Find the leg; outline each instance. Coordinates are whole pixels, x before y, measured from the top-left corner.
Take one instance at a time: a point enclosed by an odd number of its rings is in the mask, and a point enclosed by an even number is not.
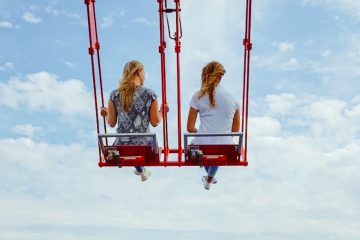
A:
[[[215,184],[217,183],[217,179],[214,177],[218,169],[218,167],[216,166],[204,166],[205,172],[206,170],[207,175],[212,177],[212,181],[211,183]],[[209,172],[210,170],[210,174]],[[204,177],[206,177],[205,175]]]
[[[213,179],[215,176],[219,167],[217,166],[210,166],[208,170],[207,182],[210,183],[212,183]]]
[[[202,180],[204,184],[204,188],[207,190],[209,190],[211,185],[211,183],[217,183],[217,181],[214,176],[216,175],[218,168],[218,166],[211,166],[209,167],[208,167],[207,171],[208,175],[207,176],[203,176]]]
[[[134,173],[138,175],[141,174],[144,171],[144,168],[140,166],[135,166],[135,169],[136,169],[137,173]],[[138,173],[138,174],[137,173]]]
[[[141,177],[141,181],[145,181],[150,177],[151,173],[151,171],[145,169],[144,167],[136,166],[135,169],[137,169],[133,172],[137,175],[140,175]]]

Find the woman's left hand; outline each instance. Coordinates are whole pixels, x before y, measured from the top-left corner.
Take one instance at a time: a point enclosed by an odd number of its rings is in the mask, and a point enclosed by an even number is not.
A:
[[[161,105],[159,112],[163,112],[162,111],[164,107],[166,113],[169,112],[169,108],[167,104],[166,102],[166,104],[162,105],[164,104]]]

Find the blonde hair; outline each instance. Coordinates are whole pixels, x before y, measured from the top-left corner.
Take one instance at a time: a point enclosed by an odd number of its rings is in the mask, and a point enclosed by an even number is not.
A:
[[[202,85],[198,95],[199,98],[207,94],[209,95],[210,104],[213,109],[216,106],[215,97],[215,92],[214,92],[216,87],[220,82],[222,77],[225,73],[226,72],[222,64],[218,62],[214,61],[213,61],[209,63],[202,69],[202,77],[201,75]]]
[[[132,105],[136,86],[135,85],[134,81],[135,77],[140,73],[138,72],[144,69],[143,65],[140,61],[134,60],[132,60],[125,64],[122,77],[119,88],[120,98],[120,104],[124,111],[127,112],[129,111]]]

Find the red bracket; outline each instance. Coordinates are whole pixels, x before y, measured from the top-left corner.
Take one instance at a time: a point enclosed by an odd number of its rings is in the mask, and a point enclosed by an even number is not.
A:
[[[164,51],[166,47],[166,42],[162,42],[160,46],[159,47],[159,53],[164,53]]]
[[[90,55],[94,55],[94,48],[90,47],[88,50],[88,51]]]
[[[246,50],[252,50],[252,44],[249,39],[243,39],[243,45],[245,46]]]
[[[96,1],[94,0],[86,0],[84,1],[86,5],[90,5],[88,4],[93,3]]]
[[[100,48],[100,44],[101,43],[97,42],[95,44],[95,49],[99,50]]]
[[[180,53],[181,51],[181,46],[179,45],[180,46],[175,46],[175,51],[176,53]]]

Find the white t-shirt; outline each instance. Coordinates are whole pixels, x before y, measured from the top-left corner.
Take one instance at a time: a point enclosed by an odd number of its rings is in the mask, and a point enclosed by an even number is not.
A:
[[[200,118],[200,125],[197,133],[224,133],[231,132],[232,125],[235,112],[241,107],[237,100],[219,84],[215,89],[215,108],[211,108],[210,101],[208,94],[204,95],[199,100],[198,92],[194,94],[191,100],[190,105],[194,109],[198,110]],[[192,144],[234,144],[232,137],[196,137],[192,142]]]

